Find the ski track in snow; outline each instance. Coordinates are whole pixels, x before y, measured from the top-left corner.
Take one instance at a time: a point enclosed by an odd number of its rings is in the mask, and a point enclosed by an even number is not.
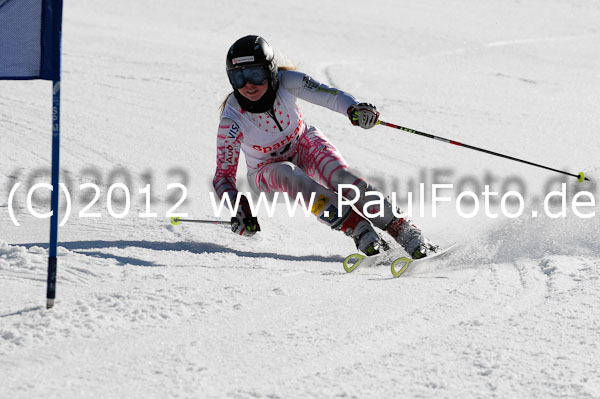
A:
[[[388,268],[359,268],[349,275],[343,272],[342,259],[354,250],[351,240],[309,219],[259,215],[263,232],[249,240],[234,236],[225,228],[168,225],[165,183],[172,168],[181,168],[190,188],[188,203],[180,209],[195,217],[210,217],[207,194],[214,169],[214,145],[219,103],[230,89],[222,70],[225,50],[237,37],[254,32],[264,35],[288,63],[377,106],[386,120],[569,170],[583,169],[594,181],[599,172],[597,42],[600,7],[582,2],[503,2],[488,0],[467,6],[433,0],[416,3],[379,2],[376,20],[355,11],[365,4],[308,3],[283,5],[266,21],[263,4],[179,2],[176,8],[156,0],[144,6],[126,0],[110,5],[84,0],[65,7],[62,166],[75,185],[97,179],[104,196],[115,170],[128,173],[133,182],[132,196],[144,185],[139,176],[149,175],[158,194],[152,210],[162,215],[149,221],[133,216],[142,211],[140,197],[134,197],[130,217],[117,220],[107,216],[103,197],[91,211],[102,210],[102,219],[72,219],[59,233],[57,304],[50,312],[43,307],[47,268],[47,222],[27,216],[23,192],[17,193],[15,207],[21,228],[11,226],[6,200],[11,182],[43,177],[49,162],[49,114],[44,82],[0,82],[0,310],[0,398],[200,398],[600,398],[600,219],[524,217],[513,220],[462,220],[447,214],[437,219],[421,218],[416,223],[442,243],[460,242],[452,257],[424,263],[399,279],[392,279]],[[359,133],[344,117],[302,102],[302,113],[334,142],[354,169],[365,175],[408,180],[451,164],[453,180],[492,172],[498,180],[517,175],[535,196],[548,174],[381,128]],[[246,18],[243,24],[231,24],[231,8]],[[240,185],[246,184],[243,164],[237,172]],[[74,213],[87,202],[73,198]],[[599,196],[595,183],[587,187]]]

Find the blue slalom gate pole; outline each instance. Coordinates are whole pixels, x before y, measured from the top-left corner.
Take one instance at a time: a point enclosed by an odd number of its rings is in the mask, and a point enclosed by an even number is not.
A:
[[[52,214],[50,222],[50,236],[48,266],[47,291],[47,309],[53,308],[56,295],[57,254],[58,230],[59,204],[59,182],[60,128],[60,80],[54,80],[52,85],[53,89],[52,124],[52,169],[51,182],[52,186],[51,201],[51,208]]]
[[[52,105],[52,172],[51,217],[47,289],[47,308],[53,308],[56,291],[57,248],[58,234],[59,180],[60,116],[61,47],[63,0],[34,0],[20,1],[0,0],[0,80],[32,80],[39,79],[52,81],[53,98]]]

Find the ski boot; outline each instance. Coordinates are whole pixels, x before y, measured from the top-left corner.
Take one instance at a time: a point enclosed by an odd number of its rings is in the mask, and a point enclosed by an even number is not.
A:
[[[396,242],[400,244],[413,259],[418,259],[426,257],[431,253],[437,252],[439,246],[434,245],[431,241],[422,234],[421,230],[416,227],[410,219],[402,218],[394,218],[384,230],[393,237]]]
[[[387,245],[374,230],[370,222],[354,211],[353,209],[338,229],[353,238],[357,249],[369,256],[378,254],[381,250],[385,250]]]

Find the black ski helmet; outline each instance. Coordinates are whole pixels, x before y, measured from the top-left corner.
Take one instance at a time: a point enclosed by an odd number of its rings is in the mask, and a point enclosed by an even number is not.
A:
[[[278,74],[277,63],[275,59],[274,51],[264,38],[256,35],[248,35],[237,40],[230,48],[227,53],[226,66],[227,71],[237,68],[242,68],[247,66],[260,65],[265,67],[269,74],[269,80],[270,88],[275,91],[278,89]]]

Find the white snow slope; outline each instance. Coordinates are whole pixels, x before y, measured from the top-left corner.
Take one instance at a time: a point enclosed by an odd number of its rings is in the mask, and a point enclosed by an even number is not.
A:
[[[44,309],[49,220],[33,217],[26,206],[26,187],[49,182],[51,83],[0,81],[0,398],[264,398],[344,397],[367,398],[413,397],[418,398],[600,398],[600,212],[597,186],[528,166],[380,126],[368,131],[352,127],[345,117],[303,102],[303,115],[330,138],[351,165],[385,192],[405,196],[411,184],[438,180],[480,192],[486,182],[495,191],[521,190],[526,200],[524,215],[518,218],[477,216],[469,220],[458,216],[453,203],[440,203],[437,217],[415,215],[415,221],[436,243],[461,245],[453,257],[425,265],[407,277],[391,280],[388,268],[365,268],[346,275],[340,261],[355,249],[351,240],[308,217],[289,217],[281,204],[272,218],[263,210],[259,215],[263,232],[248,240],[217,226],[170,225],[165,214],[182,194],[178,189],[167,190],[168,183],[182,182],[188,189],[187,201],[176,210],[197,218],[214,217],[209,198],[214,165],[218,106],[230,89],[224,70],[225,53],[233,41],[246,34],[263,34],[287,64],[377,105],[384,120],[576,173],[583,171],[595,182],[600,176],[600,2],[578,0],[470,1],[290,2],[81,0],[66,1],[63,30],[62,177],[73,197],[71,217],[59,233],[57,306]],[[569,193],[566,217],[554,219],[543,215],[543,195],[567,181]],[[109,215],[107,188],[118,181],[128,185],[132,206],[124,219]],[[581,212],[596,214],[590,219],[578,218],[569,206],[574,187],[594,194],[596,202]],[[79,190],[79,184],[99,184],[101,197],[87,212],[101,212],[100,218],[80,218],[77,213],[93,199],[93,189]],[[146,196],[138,191],[151,182],[154,218],[142,218]],[[42,189],[34,196],[34,211],[48,212],[48,192]],[[113,192],[113,212],[125,212],[122,189]],[[237,171],[241,189],[247,190],[244,165]],[[9,193],[15,183],[22,183],[9,204]],[[8,217],[11,204],[20,227]]]

